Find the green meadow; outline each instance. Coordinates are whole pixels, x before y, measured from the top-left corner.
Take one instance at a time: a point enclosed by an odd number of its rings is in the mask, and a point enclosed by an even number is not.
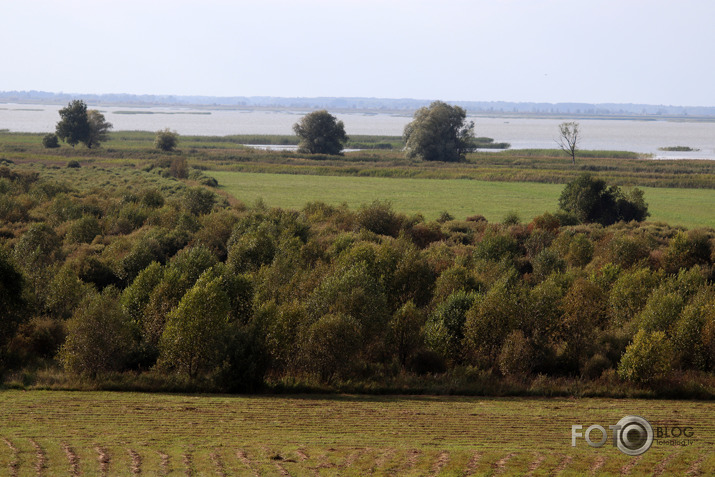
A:
[[[499,221],[508,213],[515,210],[523,221],[528,221],[535,216],[558,208],[558,198],[564,186],[560,184],[525,182],[496,182],[455,179],[418,179],[290,174],[251,173],[227,171],[206,171],[206,174],[216,178],[223,189],[233,196],[249,204],[261,199],[269,206],[299,209],[309,202],[322,201],[331,204],[346,204],[352,208],[378,200],[389,200],[395,210],[411,214],[421,213],[428,219],[434,219],[445,210],[457,218],[480,214],[492,221]],[[658,188],[643,187],[651,215],[650,220],[688,227],[715,227],[715,214],[712,209],[715,202],[715,189]]]

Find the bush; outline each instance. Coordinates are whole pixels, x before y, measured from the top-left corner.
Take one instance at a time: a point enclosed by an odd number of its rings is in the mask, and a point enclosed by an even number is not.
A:
[[[345,376],[354,365],[354,361],[360,349],[362,330],[359,322],[350,316],[343,314],[329,314],[321,317],[308,329],[303,348],[305,352],[306,363],[308,368],[319,375],[322,382],[330,383],[336,376]]]
[[[641,328],[632,341],[628,346],[618,366],[618,375],[622,378],[630,381],[648,383],[665,377],[671,369],[673,359],[673,349],[664,332],[660,331],[649,332]]]
[[[118,291],[114,287],[109,287],[101,294],[90,294],[75,310],[67,325],[67,338],[59,353],[61,361],[66,371],[93,378],[101,373],[121,370],[124,366],[129,352],[134,346],[133,336],[128,317],[123,311],[119,303]]]
[[[71,243],[91,243],[97,235],[102,235],[102,230],[100,224],[96,217],[89,215],[81,218],[72,224],[69,229],[66,236],[67,240]]]
[[[50,149],[53,148],[58,148],[60,147],[58,135],[54,133],[50,133],[43,136],[42,143],[42,145],[46,148]]]
[[[440,374],[446,372],[447,368],[446,362],[439,353],[431,350],[420,350],[412,357],[408,363],[408,369],[418,375],[435,374]]]
[[[155,140],[154,145],[155,148],[166,152],[174,150],[178,144],[178,140],[179,136],[176,131],[172,131],[168,128],[163,130],[157,131]]]
[[[526,338],[521,330],[513,330],[506,338],[502,346],[498,359],[498,363],[499,369],[504,376],[512,376],[521,377],[526,376],[531,372],[533,364],[533,353],[532,346]]]
[[[369,205],[362,205],[359,209],[357,215],[357,220],[360,227],[380,235],[397,236],[401,227],[402,221],[398,215],[393,211],[390,203],[377,200]]]
[[[608,186],[604,180],[595,178],[587,173],[581,175],[566,185],[559,199],[559,208],[569,214],[573,214],[582,223],[596,222],[606,226],[621,220],[626,221],[642,221],[649,215],[642,191],[636,188],[624,194],[618,186]]]
[[[69,168],[80,168],[81,166],[80,162],[76,160],[71,160],[70,162],[69,160],[66,167]]]

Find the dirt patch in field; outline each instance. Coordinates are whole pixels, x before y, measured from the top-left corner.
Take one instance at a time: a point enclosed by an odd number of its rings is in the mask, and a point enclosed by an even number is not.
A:
[[[592,475],[597,475],[598,471],[604,466],[606,462],[606,458],[603,456],[597,456],[589,471],[591,476]]]
[[[131,458],[131,471],[133,475],[140,475],[142,471],[141,469],[142,463],[142,459],[140,455],[135,451],[129,448],[129,454]]]
[[[237,451],[237,456],[242,463],[250,470],[253,475],[257,477],[260,475],[257,471],[252,462],[249,458],[246,452],[242,450],[238,450],[240,451]]]
[[[16,477],[18,474],[18,469],[20,465],[19,451],[9,439],[3,438],[3,440],[10,449],[13,455],[12,460],[8,465],[9,473],[11,477]]]
[[[530,476],[534,474],[534,473],[540,466],[545,459],[545,456],[540,454],[536,454],[534,460],[529,464],[528,471],[526,475]]]
[[[557,467],[552,471],[551,475],[557,475],[564,471],[570,464],[573,460],[573,456],[571,456],[565,455]]]
[[[449,452],[443,450],[438,456],[432,467],[430,476],[431,475],[436,477],[439,473],[446,465],[449,460]]]
[[[465,476],[473,475],[476,471],[477,466],[483,455],[483,452],[476,451],[472,456],[465,469]]]
[[[167,475],[171,472],[170,465],[170,460],[169,455],[166,454],[160,451],[158,453],[159,455],[161,460],[160,465],[160,475]]]
[[[701,469],[702,462],[704,461],[708,454],[701,454],[689,467],[686,474],[688,476],[698,476],[702,474]]]
[[[43,448],[34,440],[30,439],[31,445],[35,448],[36,456],[36,460],[35,469],[38,476],[40,477],[44,474],[44,470],[47,466],[47,459],[46,454]]]
[[[67,458],[69,465],[69,470],[70,474],[76,476],[80,475],[80,460],[72,448],[66,443],[62,443],[61,445],[64,452]]]
[[[629,475],[632,470],[638,463],[641,460],[642,456],[639,456],[632,458],[627,464],[622,467],[620,471],[620,475],[623,476]]]
[[[225,467],[222,459],[218,450],[219,449],[215,449],[210,455],[210,457],[216,469],[217,475],[224,477],[227,475],[225,471]]]
[[[95,446],[95,450],[98,455],[97,459],[99,464],[100,470],[101,475],[108,475],[109,467],[111,459],[106,450],[99,446]]]
[[[506,465],[510,459],[511,460],[516,454],[517,453],[509,453],[501,459],[497,461],[493,464],[494,472],[494,474],[501,474],[505,471]]]

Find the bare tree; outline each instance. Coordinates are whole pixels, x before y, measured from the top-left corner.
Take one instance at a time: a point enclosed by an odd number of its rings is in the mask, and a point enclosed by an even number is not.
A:
[[[557,142],[560,148],[571,156],[573,165],[575,165],[575,156],[580,138],[579,123],[575,122],[564,122],[559,125],[560,136]]]

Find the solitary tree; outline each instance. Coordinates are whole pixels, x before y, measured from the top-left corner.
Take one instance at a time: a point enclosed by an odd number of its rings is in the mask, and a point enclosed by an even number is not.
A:
[[[56,126],[56,133],[58,137],[69,144],[73,147],[80,142],[84,144],[89,148],[99,145],[101,141],[107,140],[108,136],[108,131],[112,128],[112,124],[106,121],[104,115],[96,110],[87,110],[87,105],[81,100],[73,100],[64,108],[59,111],[61,119]]]
[[[412,121],[404,129],[403,138],[405,142],[405,153],[408,158],[419,158],[430,161],[460,162],[464,160],[466,153],[474,149],[474,123],[466,120],[466,111],[458,106],[451,106],[441,101],[435,101],[428,107],[424,107],[417,110]]]
[[[178,134],[176,131],[172,131],[168,128],[157,132],[154,144],[157,149],[164,151],[171,151],[175,149],[178,143]]]
[[[113,126],[112,124],[106,121],[104,115],[97,110],[87,110],[87,118],[89,125],[89,132],[86,139],[82,142],[89,148],[93,146],[99,146],[101,142],[108,140],[108,132]]]
[[[348,137],[345,132],[344,124],[325,110],[319,110],[311,113],[303,117],[298,123],[294,124],[293,129],[296,134],[300,139],[298,151],[303,153],[339,155],[348,139]]]
[[[81,100],[73,100],[64,108],[59,111],[61,119],[56,126],[56,133],[59,138],[73,147],[80,142],[84,142],[88,139],[90,132],[90,125],[87,112],[87,105]]]
[[[557,142],[560,148],[571,156],[573,165],[575,165],[575,157],[580,137],[579,123],[575,122],[564,122],[559,125],[560,136]]]

